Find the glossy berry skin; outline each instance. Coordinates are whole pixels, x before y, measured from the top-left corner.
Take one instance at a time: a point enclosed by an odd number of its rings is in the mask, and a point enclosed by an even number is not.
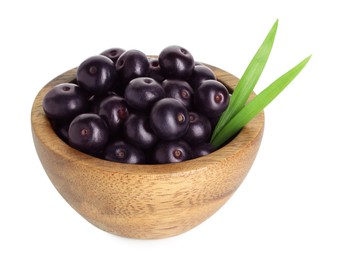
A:
[[[50,90],[48,92],[44,97],[43,102],[43,109],[48,118],[66,121],[72,120],[76,116],[84,112],[88,109],[88,94],[81,88],[77,85],[72,83],[63,83],[56,86]]]
[[[210,143],[206,142],[198,145],[193,146],[192,148],[192,152],[193,158],[196,158],[207,155],[213,152],[215,149]]]
[[[60,84],[46,94],[43,101],[43,108],[56,134],[66,143],[72,147],[92,156],[119,163],[145,164],[159,164],[180,162],[203,156],[212,153],[215,149],[209,142],[211,134],[221,115],[228,106],[230,97],[227,88],[217,80],[213,71],[207,65],[195,61],[189,51],[180,46],[174,45],[164,48],[158,56],[147,56],[139,50],[126,50],[119,48],[110,48],[97,55],[90,57],[82,62],[77,69],[76,76],[71,82]]]
[[[151,78],[147,77],[140,77],[132,80],[129,83],[126,87],[124,95],[125,99],[129,106],[135,109],[140,110],[147,111],[145,110],[150,110],[154,103],[161,99],[165,97],[165,92],[161,85],[155,80]]]
[[[140,114],[130,114],[124,124],[124,137],[126,141],[143,150],[148,149],[154,146],[158,140],[157,136],[154,134],[149,125],[148,117],[146,115]]]
[[[186,81],[180,80],[167,79],[162,82],[162,85],[165,91],[166,98],[167,97],[168,97],[176,99],[182,102],[184,106],[188,109],[191,109],[192,105],[193,105],[194,93],[193,89],[191,87]]]
[[[183,104],[179,101],[175,99],[171,98],[164,98],[155,103],[150,113],[150,124],[151,128],[156,135],[160,138],[164,140],[174,140],[179,138],[183,136],[186,132],[188,128],[189,124],[189,115],[187,110]]]
[[[68,141],[70,145],[74,148],[87,153],[94,153],[104,148],[109,140],[109,131],[107,125],[103,119],[99,115],[91,113],[84,113],[74,118],[70,124],[68,131]]]
[[[223,84],[218,81],[214,80],[205,80],[197,89],[195,93],[195,105],[198,110],[210,118],[215,118],[221,115],[228,106],[230,97],[227,88]]]
[[[145,156],[143,152],[132,145],[127,143],[123,141],[116,141],[114,142],[109,144],[105,149],[103,153],[103,158],[110,161],[122,163],[139,164],[145,163]]]
[[[112,60],[115,64],[116,62],[120,56],[122,54],[126,51],[125,50],[121,48],[116,48],[116,47],[114,48],[110,48],[106,50],[105,50],[101,53],[99,54],[105,56]]]
[[[99,95],[94,95],[89,98],[89,110],[91,113],[95,113],[98,114],[99,108],[100,105],[103,100],[109,96],[116,96],[118,95],[114,92],[110,91],[105,94]]]
[[[122,126],[129,115],[129,112],[127,104],[123,98],[118,96],[113,95],[106,98],[100,103],[98,111],[98,115],[99,115],[104,119],[108,126],[110,130],[110,133],[113,134],[117,133]]]
[[[84,88],[88,93],[95,94],[103,94],[110,90],[113,90],[115,81],[116,81],[117,75],[113,61],[107,57],[102,55],[96,55],[91,57],[90,57],[82,62],[79,66],[77,70],[77,76],[76,74],[77,81],[80,87]]]
[[[208,67],[204,65],[196,65],[193,70],[193,72],[190,78],[189,82],[191,86],[193,89],[197,89],[203,81],[208,80],[216,80],[216,77],[213,71]]]
[[[164,141],[157,144],[154,150],[153,155],[153,163],[160,164],[181,162],[192,158],[192,152],[190,147],[186,142],[179,140],[175,140],[177,141]]]
[[[211,127],[209,119],[203,115],[193,112],[189,112],[189,118],[190,120],[188,129],[186,133],[183,138],[185,141],[192,145],[195,145],[208,141],[209,138],[211,134]]]
[[[191,53],[184,48],[176,45],[172,45],[167,47],[161,51],[158,58],[160,67],[163,75],[169,79],[181,79],[185,80],[189,79],[192,73],[194,68],[195,62]]]
[[[129,50],[120,55],[115,65],[116,69],[119,74],[120,79],[122,82],[127,84],[129,82],[133,79],[139,77],[143,77],[147,76],[149,69],[149,62],[147,56],[142,52],[138,50]]]

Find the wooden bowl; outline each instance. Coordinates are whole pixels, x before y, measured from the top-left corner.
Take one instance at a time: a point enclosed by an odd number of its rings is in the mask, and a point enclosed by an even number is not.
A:
[[[76,69],[72,69],[57,77],[42,88],[34,101],[31,114],[31,124],[34,143],[41,162],[48,176],[60,194],[78,213],[95,226],[105,231],[125,237],[147,239],[155,239],[168,237],[180,234],[193,228],[201,223],[211,216],[229,199],[239,186],[247,174],[253,163],[261,142],[264,126],[264,116],[263,112],[246,125],[232,141],[220,149],[206,156],[180,163],[156,165],[137,165],[116,163],[99,159],[75,150],[62,141],[55,133],[44,113],[42,106],[42,100],[47,91],[59,83],[70,82],[75,79]],[[238,79],[229,73],[215,67],[207,65],[214,71],[218,79],[231,90],[236,86]]]

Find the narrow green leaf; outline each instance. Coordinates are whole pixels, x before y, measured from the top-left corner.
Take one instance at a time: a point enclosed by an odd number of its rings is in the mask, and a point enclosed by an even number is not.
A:
[[[262,73],[267,61],[271,51],[274,41],[278,25],[278,21],[277,19],[270,31],[263,42],[242,76],[237,85],[231,97],[229,105],[225,112],[221,116],[213,132],[211,140],[213,140],[223,127],[229,120],[243,108],[260,77]]]
[[[223,144],[239,131],[244,126],[259,113],[274,99],[285,89],[294,78],[298,75],[308,62],[312,56],[309,56],[293,68],[284,74],[276,80],[271,84],[252,100],[238,113],[223,127],[217,136],[213,139],[212,145],[217,148]]]

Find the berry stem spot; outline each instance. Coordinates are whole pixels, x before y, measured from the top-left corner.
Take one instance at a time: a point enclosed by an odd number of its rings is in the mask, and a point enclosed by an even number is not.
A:
[[[189,118],[190,122],[194,122],[196,118],[194,114],[189,114]]]
[[[110,52],[110,56],[115,57],[117,55],[117,51],[116,50],[113,50]]]
[[[80,136],[84,136],[88,135],[89,130],[88,132],[88,130],[84,128],[85,129],[82,129],[80,134],[82,135]]]
[[[122,120],[126,118],[128,116],[128,112],[126,108],[123,107],[119,108],[118,113],[118,115],[119,119],[123,119]]]
[[[217,93],[214,98],[216,103],[221,103],[223,100],[223,94],[221,93]]]
[[[116,152],[116,157],[120,159],[124,159],[126,155],[126,151],[122,149],[118,149]]]
[[[186,55],[188,53],[186,49],[182,48],[179,50],[184,54]]]
[[[182,89],[180,93],[182,98],[186,99],[190,98],[188,97],[190,96],[188,91],[184,89]]]
[[[121,67],[124,65],[124,60],[120,59],[118,63],[118,66]]]
[[[177,116],[177,118],[178,122],[183,123],[185,120],[185,116],[181,113],[180,112]]]
[[[178,149],[176,149],[173,151],[173,155],[176,159],[180,159],[182,156],[182,151]]]
[[[89,69],[89,73],[93,75],[97,73],[97,67],[95,66],[91,66]]]

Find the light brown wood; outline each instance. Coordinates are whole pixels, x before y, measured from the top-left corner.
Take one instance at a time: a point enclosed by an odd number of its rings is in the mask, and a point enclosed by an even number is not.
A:
[[[114,234],[131,238],[152,239],[162,238],[177,235],[189,230],[200,224],[217,211],[233,194],[246,176],[254,161],[261,142],[264,126],[264,116],[263,112],[246,125],[242,130],[230,143],[213,153],[203,157],[192,160],[174,164],[152,165],[135,165],[115,163],[95,158],[80,152],[70,147],[56,136],[44,114],[42,107],[42,100],[47,91],[57,84],[74,80],[76,69],[72,69],[57,77],[40,90],[34,102],[31,114],[31,121],[33,138],[37,153],[48,176],[62,197],[81,215],[91,223],[101,229]],[[231,89],[236,86],[238,79],[229,73],[210,65],[219,80]]]

